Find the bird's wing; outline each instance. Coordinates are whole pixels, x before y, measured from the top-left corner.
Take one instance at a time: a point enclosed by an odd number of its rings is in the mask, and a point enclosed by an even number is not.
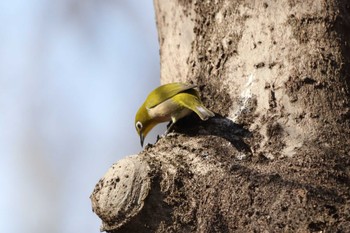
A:
[[[173,97],[173,100],[177,103],[195,112],[202,120],[206,120],[209,118],[214,116],[215,114],[209,110],[205,107],[204,106],[198,97],[195,92],[191,93],[181,93]]]
[[[166,84],[159,87],[150,93],[144,106],[148,109],[152,108],[177,94],[196,87],[196,85],[191,85],[183,83],[169,83],[171,84]]]

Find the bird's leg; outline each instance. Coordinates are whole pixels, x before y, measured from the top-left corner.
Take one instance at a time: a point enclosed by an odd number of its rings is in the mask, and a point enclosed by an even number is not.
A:
[[[165,133],[166,136],[168,133],[169,133],[176,121],[175,119],[172,119],[171,122],[169,122],[168,126],[167,124],[167,129]]]
[[[167,130],[172,124],[172,119],[171,122],[170,120],[166,126]]]
[[[159,136],[158,134],[157,137],[156,142],[158,142],[161,138],[160,134]]]

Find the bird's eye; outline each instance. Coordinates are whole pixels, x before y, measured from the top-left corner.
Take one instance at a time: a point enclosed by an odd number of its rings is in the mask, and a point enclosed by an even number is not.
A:
[[[141,122],[139,120],[136,124],[136,128],[140,131],[141,130],[143,126]]]

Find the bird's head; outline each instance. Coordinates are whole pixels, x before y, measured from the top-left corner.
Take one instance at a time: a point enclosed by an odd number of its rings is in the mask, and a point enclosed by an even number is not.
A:
[[[140,137],[140,141],[142,148],[143,146],[144,140],[147,135],[149,132],[157,123],[150,117],[146,108],[143,104],[139,109],[135,117],[135,127],[137,132]]]

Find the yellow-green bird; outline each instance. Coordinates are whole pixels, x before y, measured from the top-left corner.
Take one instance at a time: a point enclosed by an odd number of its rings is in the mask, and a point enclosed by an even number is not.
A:
[[[178,120],[188,115],[193,111],[203,120],[207,120],[209,118],[214,116],[214,113],[207,109],[200,100],[198,91],[194,89],[197,86],[183,83],[171,83],[160,86],[152,91],[148,96],[145,101],[139,109],[135,117],[135,126],[140,138],[141,145],[142,147],[145,138],[151,129],[159,123],[166,122],[171,120],[171,124],[168,128],[167,133]]]

